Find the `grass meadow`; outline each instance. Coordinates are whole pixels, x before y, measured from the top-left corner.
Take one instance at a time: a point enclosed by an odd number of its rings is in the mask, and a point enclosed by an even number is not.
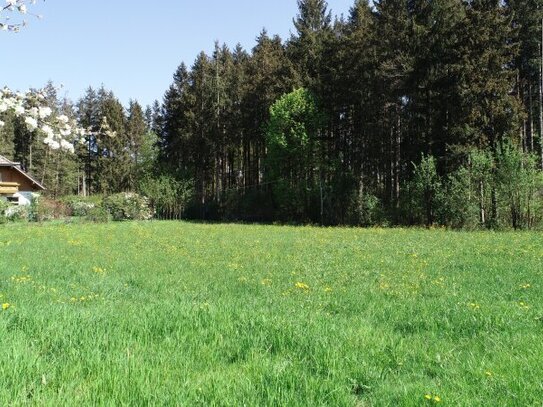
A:
[[[542,406],[543,395],[543,236],[539,233],[450,232],[441,230],[367,229],[192,224],[180,222],[85,224],[4,225],[0,227],[0,405],[12,406],[106,405],[158,406],[411,406],[440,405],[463,406]]]

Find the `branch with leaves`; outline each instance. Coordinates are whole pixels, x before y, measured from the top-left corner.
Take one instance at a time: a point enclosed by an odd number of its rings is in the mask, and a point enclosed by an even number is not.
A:
[[[23,16],[29,15],[39,19],[42,19],[41,15],[30,13],[27,6],[36,4],[37,0],[6,0],[6,5],[0,8],[0,31],[4,31],[19,32],[21,28],[27,25],[27,23]]]

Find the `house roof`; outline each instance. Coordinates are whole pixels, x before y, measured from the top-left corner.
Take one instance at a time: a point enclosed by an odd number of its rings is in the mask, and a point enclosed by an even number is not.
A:
[[[42,190],[46,190],[46,188],[38,181],[32,176],[26,172],[21,169],[20,163],[13,162],[9,160],[5,157],[1,155],[0,156],[0,167],[5,167],[12,168],[18,172],[33,183],[37,188]]]
[[[0,165],[14,164],[11,161],[4,157],[5,156],[0,155]]]

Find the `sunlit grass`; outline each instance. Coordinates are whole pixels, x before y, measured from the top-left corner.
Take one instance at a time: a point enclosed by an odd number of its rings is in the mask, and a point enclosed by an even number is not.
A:
[[[543,237],[536,233],[459,233],[435,230],[332,229],[155,222],[90,225],[0,226],[0,338],[0,400],[3,405],[313,405],[349,406],[492,405],[540,406],[543,399]]]

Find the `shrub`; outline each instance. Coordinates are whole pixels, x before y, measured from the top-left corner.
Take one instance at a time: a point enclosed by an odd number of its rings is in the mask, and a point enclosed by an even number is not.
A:
[[[86,221],[98,223],[105,223],[110,221],[111,220],[111,216],[110,214],[104,207],[100,206],[96,206],[93,208],[88,210],[87,213],[84,218]]]
[[[179,181],[170,176],[163,175],[156,178],[146,178],[141,182],[139,187],[141,192],[147,197],[158,218],[163,219],[180,219],[192,200],[194,195],[193,183],[189,181]]]
[[[153,217],[153,213],[151,209],[147,198],[135,193],[118,193],[105,198],[102,205],[105,210],[110,214],[112,219],[116,221],[129,220],[148,220]]]
[[[382,203],[379,198],[372,194],[356,192],[357,193],[353,195],[349,212],[349,222],[361,226],[375,226],[383,223],[384,215],[384,209]]]
[[[8,202],[2,199],[0,199],[0,224],[6,223],[7,219],[5,215],[6,211],[7,210],[9,206]]]
[[[101,197],[93,197],[72,196],[68,196],[61,199],[62,202],[66,204],[70,212],[71,216],[82,217],[88,216],[89,212],[101,204]]]
[[[428,227],[439,221],[439,212],[442,207],[443,195],[443,184],[437,172],[436,165],[436,159],[432,156],[422,156],[421,162],[417,165],[414,164],[414,172],[413,179],[407,184],[407,191],[409,199],[407,203],[412,218],[415,223],[425,223]]]
[[[47,198],[40,196],[33,199],[31,204],[28,208],[28,220],[35,222],[41,222],[50,220],[67,218],[70,214],[70,210],[66,204],[60,201]]]
[[[498,150],[496,162],[496,171],[495,180],[497,193],[502,212],[501,217],[514,229],[534,227],[541,219],[541,198],[540,193],[543,188],[543,178],[537,164],[537,158],[529,154],[525,154],[519,148],[504,143]]]
[[[29,217],[29,212],[27,207],[25,206],[10,205],[5,211],[5,218],[8,220],[13,222],[27,220]]]

